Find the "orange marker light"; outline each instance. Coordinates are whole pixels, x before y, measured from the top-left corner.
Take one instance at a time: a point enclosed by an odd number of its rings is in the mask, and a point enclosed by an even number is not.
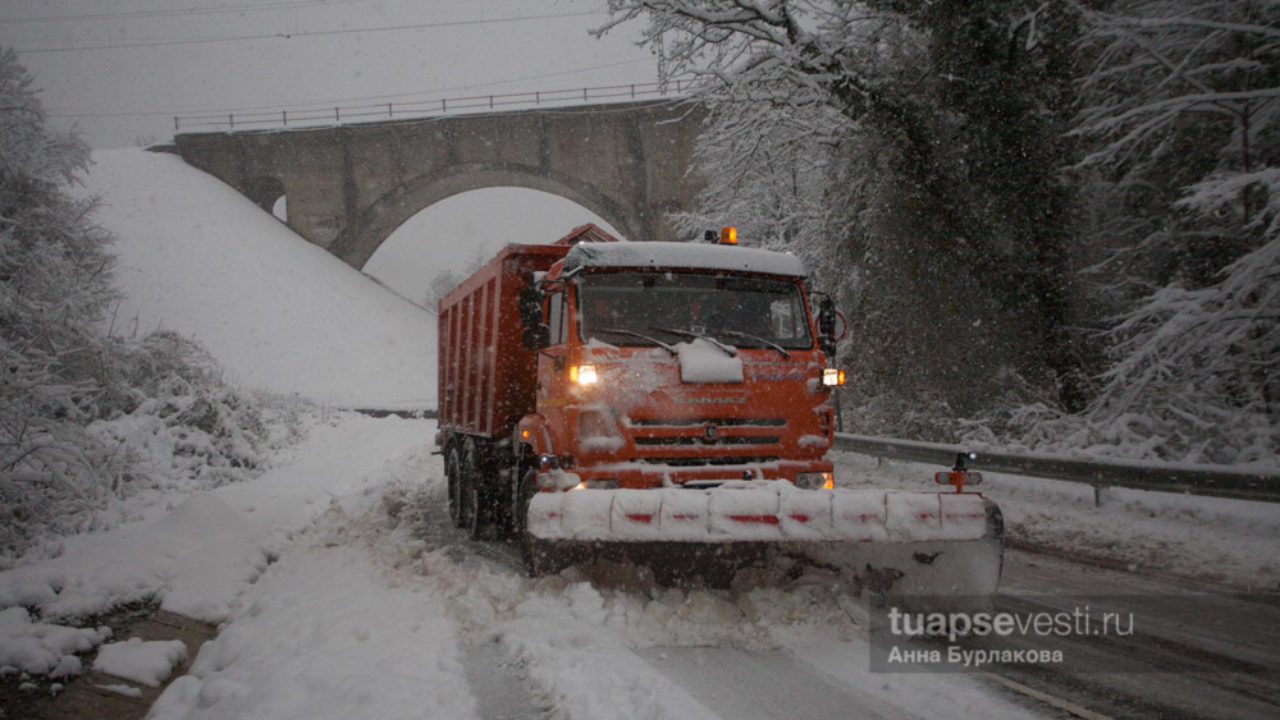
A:
[[[720,244],[735,245],[738,243],[736,228],[731,226],[726,226],[721,228],[720,239]]]
[[[599,377],[595,365],[586,364],[578,366],[571,366],[569,369],[569,376],[570,382],[583,386],[592,385],[598,382]]]

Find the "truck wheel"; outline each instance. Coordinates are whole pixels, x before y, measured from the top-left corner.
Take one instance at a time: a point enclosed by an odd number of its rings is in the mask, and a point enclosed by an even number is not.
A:
[[[445,463],[448,491],[448,508],[451,521],[455,528],[460,528],[464,526],[466,520],[462,495],[462,488],[464,481],[457,445],[450,447],[446,454]]]
[[[559,572],[572,563],[572,559],[565,556],[562,548],[557,547],[557,543],[539,540],[528,531],[528,513],[530,500],[537,492],[537,469],[531,469],[526,472],[517,492],[517,501],[515,511],[515,538],[519,545],[528,576],[534,578]]]
[[[480,539],[484,529],[488,523],[488,513],[484,512],[485,504],[482,489],[483,470],[475,443],[469,440],[466,444],[463,452],[460,488],[460,497],[463,516],[462,526],[471,539]]]
[[[512,511],[513,536],[520,546],[522,558],[530,577],[536,577],[540,574],[538,558],[533,538],[528,532],[528,514],[530,501],[537,489],[537,470],[532,468],[525,472],[521,480],[516,487]]]

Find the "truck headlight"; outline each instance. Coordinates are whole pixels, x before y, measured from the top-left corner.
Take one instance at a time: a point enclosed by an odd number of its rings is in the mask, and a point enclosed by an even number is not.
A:
[[[596,366],[591,364],[585,364],[569,367],[569,378],[572,383],[582,386],[592,385],[597,383],[599,378]]]
[[[835,368],[826,368],[823,370],[822,381],[823,385],[829,387],[842,386],[845,382],[845,371]]]
[[[802,472],[797,473],[796,486],[802,489],[814,490],[819,489],[834,489],[834,472]]]

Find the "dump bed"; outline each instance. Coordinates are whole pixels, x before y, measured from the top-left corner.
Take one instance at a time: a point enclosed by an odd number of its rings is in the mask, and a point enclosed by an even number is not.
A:
[[[439,422],[441,429],[493,438],[508,436],[521,416],[535,412],[535,391],[536,351],[524,349],[518,301],[520,291],[529,287],[531,273],[547,270],[570,249],[568,245],[527,245],[511,244],[440,301],[438,307],[439,358],[438,363]]]

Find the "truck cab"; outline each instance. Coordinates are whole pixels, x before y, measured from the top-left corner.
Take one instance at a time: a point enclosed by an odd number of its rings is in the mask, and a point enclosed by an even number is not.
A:
[[[549,491],[577,488],[624,489],[713,486],[735,480],[787,480],[803,488],[832,487],[832,463],[823,459],[833,440],[832,387],[842,381],[839,373],[827,366],[827,355],[811,314],[804,266],[792,255],[721,244],[649,242],[576,244],[522,295],[526,347],[537,350],[536,411],[517,422],[515,442],[528,446],[537,459],[538,489]]]

